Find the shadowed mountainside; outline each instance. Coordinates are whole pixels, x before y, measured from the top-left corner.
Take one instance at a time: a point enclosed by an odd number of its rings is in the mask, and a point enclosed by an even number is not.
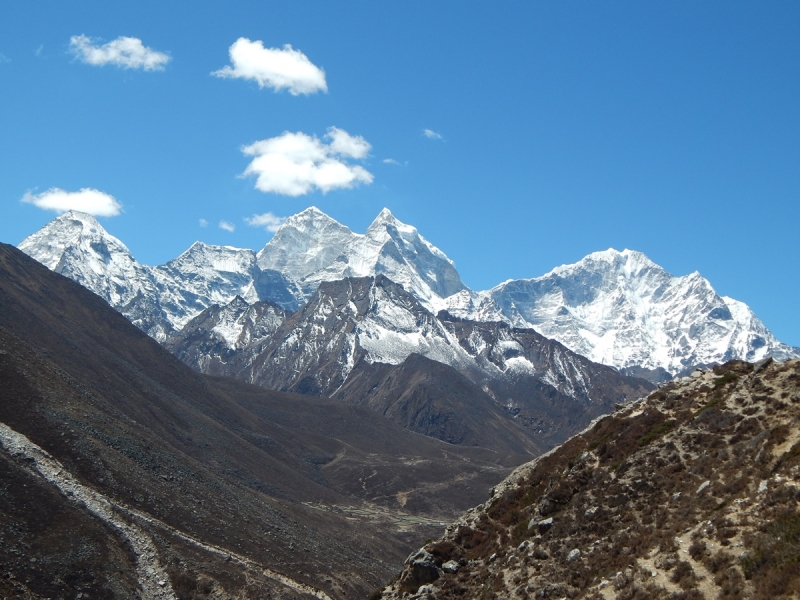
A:
[[[397,569],[413,538],[424,537],[425,522],[445,520],[477,501],[522,458],[478,448],[455,447],[404,430],[367,408],[266,390],[228,379],[209,377],[193,372],[91,292],[42,266],[11,246],[0,245],[0,471],[0,558],[6,575],[0,579],[0,595],[9,597],[116,596],[205,597],[209,594],[333,598],[362,596]]]
[[[370,407],[408,429],[455,444],[483,446],[503,452],[536,454],[581,430],[593,417],[611,411],[615,403],[639,398],[654,387],[649,382],[625,376],[607,366],[596,364],[529,329],[518,329],[501,322],[485,323],[456,318],[444,311],[435,316],[401,286],[381,275],[322,283],[305,306],[279,322],[278,308],[266,303],[247,304],[237,298],[227,306],[208,308],[165,344],[168,349],[195,369],[234,377],[271,389],[328,397]]]

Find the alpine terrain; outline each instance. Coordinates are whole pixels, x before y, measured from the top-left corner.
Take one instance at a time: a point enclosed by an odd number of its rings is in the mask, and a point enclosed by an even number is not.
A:
[[[167,341],[167,348],[196,369],[235,377],[267,388],[339,399],[369,406],[409,429],[456,444],[479,445],[504,451],[538,453],[537,447],[550,447],[577,432],[592,418],[613,409],[613,404],[640,397],[652,387],[647,382],[623,376],[611,368],[596,364],[529,329],[516,329],[503,322],[477,322],[454,318],[444,310],[434,316],[411,293],[382,275],[321,283],[306,305],[277,325],[279,308],[262,302],[247,306],[239,297],[222,309],[211,308],[190,322],[183,331]],[[257,323],[262,335],[253,337],[251,321]],[[255,322],[255,313],[268,315]]]
[[[365,597],[393,574],[411,549],[481,497],[526,457],[472,447],[456,446],[410,432],[363,406],[265,390],[230,378],[214,378],[191,370],[95,295],[69,279],[53,273],[12,246],[0,245],[0,560],[0,598],[316,598],[320,600]]]
[[[44,264],[90,288],[192,367],[207,373],[231,376],[271,389],[336,398],[370,407],[406,428],[452,443],[481,446],[505,452],[535,454],[575,433],[596,416],[609,411],[614,404],[640,397],[651,385],[592,362],[529,329],[513,328],[495,308],[465,287],[451,261],[417,232],[384,209],[364,234],[356,234],[313,207],[288,219],[259,253],[196,243],[178,258],[158,267],[141,266],[123,245],[90,216],[73,212],[65,214],[22,242],[19,247]],[[448,310],[473,309],[467,317],[452,315]]]
[[[510,321],[517,326],[530,327],[593,360],[641,376],[650,371],[650,378],[661,381],[699,365],[719,364],[734,359],[757,361],[769,356],[782,360],[800,356],[800,350],[779,342],[744,303],[716,294],[709,282],[696,272],[682,277],[672,276],[640,252],[609,250],[591,254],[575,264],[562,266],[539,278],[504,282],[486,293]]]

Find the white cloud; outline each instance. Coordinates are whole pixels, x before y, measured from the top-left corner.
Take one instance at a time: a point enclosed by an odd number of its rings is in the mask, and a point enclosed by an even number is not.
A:
[[[366,157],[372,146],[361,136],[351,136],[344,130],[334,127],[330,127],[325,137],[331,140],[329,146],[333,153],[357,159],[362,159]]]
[[[199,226],[202,227],[207,227],[208,225],[209,224],[207,220],[203,218],[202,218],[200,219],[199,220]]]
[[[399,166],[403,166],[408,163],[402,163],[392,158],[387,158],[382,160],[383,163],[388,164]]]
[[[83,188],[76,192],[70,192],[57,188],[52,188],[38,195],[28,192],[23,196],[22,201],[36,206],[45,210],[51,210],[59,213],[63,213],[72,210],[83,212],[96,216],[110,217],[118,215],[121,211],[122,205],[113,196],[92,188]]]
[[[11,59],[4,54],[0,53],[0,63],[10,63],[11,61]]]
[[[293,49],[289,43],[282,48],[265,48],[261,40],[252,41],[246,38],[240,38],[229,47],[229,55],[232,64],[213,72],[212,75],[225,78],[238,78],[256,81],[261,88],[270,87],[276,91],[287,89],[292,95],[309,94],[328,90],[324,71],[315,65],[301,51]]]
[[[43,45],[39,45],[39,47],[34,51],[34,55],[38,57],[39,55],[40,57],[44,48],[44,46]]]
[[[256,227],[263,227],[265,230],[273,233],[277,231],[281,225],[286,219],[286,217],[280,217],[270,212],[259,215],[254,215],[251,217],[244,219],[247,224]]]
[[[144,46],[140,39],[131,37],[120,37],[103,45],[95,45],[90,38],[84,35],[70,37],[70,45],[72,53],[85,63],[96,66],[102,66],[110,64],[128,69],[163,70],[165,64],[172,59],[167,55]]]
[[[429,139],[444,140],[443,136],[439,133],[427,128],[423,130],[423,135]]]
[[[235,230],[235,225],[227,221],[224,220],[220,221],[218,227],[229,232],[234,232]]]
[[[244,176],[256,176],[255,187],[261,191],[291,196],[300,196],[317,189],[325,193],[333,189],[351,188],[361,183],[371,184],[374,176],[361,166],[347,163],[341,157],[362,158],[371,147],[362,137],[354,137],[332,126],[325,137],[332,139],[331,144],[326,144],[316,137],[300,132],[295,133],[285,132],[280,136],[259,141],[242,148],[243,154],[254,157],[244,172]]]

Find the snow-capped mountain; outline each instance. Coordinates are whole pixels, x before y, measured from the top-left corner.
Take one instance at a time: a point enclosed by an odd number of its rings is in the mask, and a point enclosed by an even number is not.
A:
[[[296,310],[306,299],[295,284],[278,272],[257,267],[255,251],[224,246],[216,246],[197,242],[177,258],[163,265],[154,267],[140,264],[121,241],[108,233],[93,216],[69,210],[20,243],[19,248],[33,258],[57,272],[69,277],[102,297],[113,307],[122,313],[134,324],[161,343],[205,309],[217,305],[224,305],[239,295],[249,303],[268,299],[289,310]]]
[[[800,355],[800,350],[778,342],[745,304],[716,294],[708,281],[696,273],[675,278],[639,252],[610,250],[592,254],[573,265],[561,266],[539,278],[508,281],[486,292],[474,292],[464,285],[452,261],[411,226],[400,222],[385,208],[363,234],[356,233],[313,207],[288,218],[265,246],[257,254],[250,250],[196,243],[180,256],[160,267],[140,265],[120,241],[107,233],[93,217],[72,211],[62,215],[19,244],[32,257],[99,294],[143,330],[162,342],[182,329],[192,319],[211,306],[225,306],[238,296],[248,303],[271,301],[285,310],[295,311],[305,304],[323,282],[381,275],[400,285],[435,316],[443,309],[455,317],[484,322],[503,322],[534,330],[597,362],[653,378],[671,376],[697,364],[719,363],[734,358],[754,361],[769,355],[782,359]],[[365,341],[362,347],[379,361],[392,352],[398,338],[408,344],[401,313],[387,317],[386,335]],[[439,361],[431,351],[423,354]]]
[[[93,216],[73,211],[61,215],[21,243],[20,249],[50,268],[78,282],[99,295],[151,336],[162,342],[208,307],[228,304],[238,295],[248,302],[270,301],[292,312],[303,305],[322,282],[338,280],[344,277],[383,274],[405,286],[431,309],[445,307],[444,296],[466,289],[451,261],[412,227],[399,222],[385,208],[364,234],[356,234],[312,206],[289,218],[260,252],[226,246],[215,246],[197,242],[181,255],[163,265],[153,267],[139,264],[124,244],[105,230]]]
[[[103,298],[113,307],[122,312],[138,327],[156,339],[163,340],[173,328],[159,301],[160,293],[151,268],[140,264],[121,241],[106,232],[94,217],[77,211],[69,211],[55,219],[20,243],[19,249],[54,271],[74,280]]]
[[[280,272],[295,281],[300,281],[315,272],[325,268],[341,255],[348,244],[359,237],[347,227],[339,223],[315,207],[311,207],[299,213],[289,217],[275,233],[273,237],[257,255],[258,266],[263,269],[268,269]]]
[[[258,266],[263,269],[273,269],[296,281],[306,295],[310,296],[322,282],[340,280],[347,277],[361,277],[383,275],[402,286],[431,310],[446,306],[443,299],[466,289],[452,261],[440,250],[423,238],[416,229],[397,220],[388,209],[383,209],[364,234],[357,234],[315,208],[311,207],[287,219],[274,236],[258,254]]]
[[[538,278],[507,281],[485,293],[515,326],[531,327],[594,361],[619,368],[664,369],[673,375],[699,364],[721,363],[733,359],[755,361],[769,355],[782,359],[798,356],[798,349],[780,343],[742,302],[717,295],[710,283],[696,272],[682,277],[672,276],[641,253],[629,250],[619,251],[612,249],[591,254],[575,264],[561,266]]]

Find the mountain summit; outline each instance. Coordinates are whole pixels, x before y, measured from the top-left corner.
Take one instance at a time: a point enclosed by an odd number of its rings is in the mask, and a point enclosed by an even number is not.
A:
[[[507,281],[487,293],[508,319],[517,326],[530,327],[595,361],[622,369],[664,370],[673,375],[702,364],[722,363],[734,359],[754,361],[770,356],[783,360],[799,356],[798,350],[778,341],[744,303],[717,294],[709,282],[696,272],[680,277],[671,275],[639,251],[611,249],[591,254],[574,264],[561,266],[538,278]]]

